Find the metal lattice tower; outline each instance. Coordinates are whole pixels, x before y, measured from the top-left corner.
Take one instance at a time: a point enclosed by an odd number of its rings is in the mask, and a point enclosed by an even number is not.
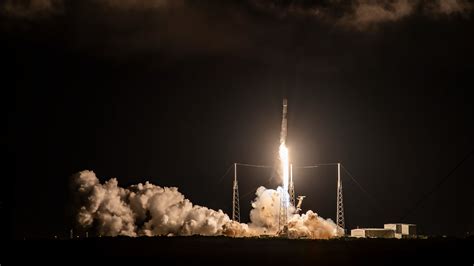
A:
[[[293,166],[294,165],[290,164],[290,174],[289,189],[288,194],[289,192],[290,202],[292,206],[296,206],[295,192],[294,188],[293,175]]]
[[[233,190],[233,203],[232,216],[232,220],[240,223],[240,211],[239,194],[237,178],[237,163],[234,163],[234,171]]]
[[[281,233],[287,225],[287,218],[288,216],[286,202],[287,202],[285,198],[286,198],[287,193],[285,192],[283,188],[280,188],[280,203],[279,222],[279,229]]]
[[[343,229],[345,229],[344,215],[343,196],[343,193],[342,182],[340,174],[340,163],[337,163],[338,169],[338,173],[337,192],[337,213],[336,222],[339,227]]]

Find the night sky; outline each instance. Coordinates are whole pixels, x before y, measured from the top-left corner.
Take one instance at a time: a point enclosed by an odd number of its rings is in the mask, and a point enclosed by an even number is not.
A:
[[[148,181],[161,186],[175,186],[194,203],[231,214],[232,174],[222,176],[233,162],[273,165],[278,151],[282,98],[289,100],[288,143],[291,161],[296,165],[342,162],[368,193],[364,193],[347,175],[343,175],[346,227],[382,227],[384,223],[403,222],[417,223],[419,233],[434,235],[463,235],[474,230],[473,184],[474,112],[472,92],[474,88],[474,8],[465,1],[448,1],[451,6],[435,1],[355,1],[351,4],[344,1],[217,1],[164,1],[90,0],[82,1],[35,0],[31,1],[7,1],[0,5],[0,39],[2,74],[2,106],[7,116],[5,172],[2,178],[1,194],[2,220],[9,236],[16,238],[66,236],[73,223],[70,175],[85,169],[93,170],[102,181],[116,176],[121,187]],[[312,170],[294,169],[296,194],[307,196],[302,209],[312,209],[324,218],[336,219],[336,168],[327,166]],[[247,223],[253,192],[259,185],[277,186],[271,170],[239,168],[242,220]],[[469,157],[440,185],[436,187],[470,152]]]

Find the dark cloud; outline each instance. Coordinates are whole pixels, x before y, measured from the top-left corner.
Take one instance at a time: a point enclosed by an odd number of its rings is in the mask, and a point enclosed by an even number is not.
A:
[[[184,0],[97,0],[97,2],[99,2],[103,4],[114,8],[127,9],[150,9],[161,8],[169,6],[178,6],[182,4]]]
[[[347,28],[362,30],[369,30],[374,28],[383,23],[396,22],[413,15],[420,14],[428,16],[468,14],[473,10],[474,5],[467,0],[367,0],[345,1],[338,0],[316,1],[286,1],[264,0],[253,0],[252,2],[255,7],[261,10],[273,12],[279,16],[300,16],[313,17],[321,20],[325,22]]]
[[[177,58],[181,58],[191,55],[223,55],[254,59],[262,56],[274,60],[285,60],[282,51],[289,51],[298,40],[280,37],[307,34],[307,39],[320,28],[333,29],[352,32],[365,32],[415,16],[419,18],[438,18],[457,15],[468,16],[474,5],[464,0],[425,1],[421,0],[358,0],[353,2],[338,0],[314,1],[285,1],[263,0],[229,1],[205,0],[201,1],[179,0],[85,0],[79,1],[57,0],[38,0],[18,1],[8,0],[0,4],[1,13],[9,15],[2,20],[9,20],[0,27],[16,34],[20,34],[25,30],[34,32],[36,40],[44,40],[49,43],[53,32],[58,41],[64,41],[63,46],[75,50],[88,51],[92,54],[116,57],[122,55],[148,53],[159,53]],[[34,19],[49,17],[48,24]],[[262,53],[260,47],[267,47]],[[304,46],[306,42],[301,42],[300,46]]]
[[[406,17],[412,14],[416,8],[417,1],[400,0],[394,1],[369,1],[358,1],[352,11],[346,14],[340,19],[340,23],[360,29],[366,29],[374,25],[381,23],[397,21]]]
[[[365,0],[347,1],[337,0],[315,1],[308,0],[304,1],[258,0],[248,0],[240,2],[241,6],[248,3],[251,8],[257,11],[274,15],[278,17],[310,17],[331,24],[353,29],[364,30],[372,29],[381,24],[399,21],[416,14],[420,14],[431,17],[455,15],[466,15],[473,11],[474,4],[467,0]],[[181,9],[188,10],[210,5],[223,6],[223,2],[210,0],[197,2],[188,0],[94,0],[85,2],[90,3],[94,6],[109,10],[130,11],[158,12],[164,9]],[[11,17],[34,19],[65,12],[64,6],[73,1],[61,0],[25,0],[21,1],[7,0],[0,6],[1,12]],[[225,3],[235,8],[237,1],[230,1]]]
[[[245,49],[249,46],[249,40],[246,36],[254,33],[244,30],[249,28],[250,18],[237,6],[230,4],[225,5],[200,3],[194,4],[180,0],[176,1],[119,1],[114,3],[110,0],[95,2],[95,8],[87,7],[75,12],[79,14],[73,22],[75,24],[74,41],[72,45],[79,48],[88,48],[99,49],[102,54],[121,52],[164,51],[178,57],[196,53],[206,54],[212,51],[213,54],[231,54],[235,51]]]
[[[63,1],[61,0],[5,0],[0,6],[0,13],[12,17],[23,18],[30,19],[39,18],[56,14],[63,12]]]
[[[429,2],[426,6],[426,11],[427,11],[432,14],[450,15],[455,14],[466,14],[472,11],[474,7],[473,3],[466,0],[436,0],[438,1]]]

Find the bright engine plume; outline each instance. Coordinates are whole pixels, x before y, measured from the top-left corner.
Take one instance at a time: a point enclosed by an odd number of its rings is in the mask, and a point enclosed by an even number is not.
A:
[[[288,149],[286,145],[287,131],[287,111],[288,103],[286,98],[283,99],[282,120],[279,151],[280,172],[281,180],[282,178],[283,188],[279,188],[280,198],[279,227],[284,229],[287,225],[288,214],[289,200],[289,193],[288,189],[289,185],[289,160]]]
[[[289,174],[289,163],[288,148],[286,147],[287,131],[288,126],[287,121],[287,111],[288,103],[286,97],[283,101],[282,119],[280,139],[279,154],[279,159],[281,166],[281,171],[280,175],[282,180],[284,190],[288,192]]]
[[[286,143],[281,143],[279,149],[279,157],[281,164],[282,176],[281,174],[282,178],[283,187],[285,191],[288,191],[289,177],[289,160],[288,149],[285,144]]]

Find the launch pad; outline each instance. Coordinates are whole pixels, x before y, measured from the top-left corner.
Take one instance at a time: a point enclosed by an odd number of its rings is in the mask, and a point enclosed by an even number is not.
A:
[[[288,100],[284,97],[282,104],[282,118],[280,136],[280,143],[278,155],[278,160],[279,164],[275,168],[277,174],[282,182],[282,186],[277,189],[280,198],[278,220],[278,230],[276,235],[285,237],[288,233],[288,220],[290,215],[295,214],[293,213],[289,213],[289,207],[292,206],[295,213],[301,211],[302,201],[305,196],[298,196],[298,205],[296,204],[294,183],[293,176],[293,165],[289,161],[289,150],[286,145],[288,132],[288,121],[287,117],[288,113]],[[320,166],[337,165],[337,200],[336,223],[341,232],[345,231],[344,215],[343,196],[341,173],[341,163],[332,163],[330,164],[325,164],[306,166],[301,166],[298,168],[315,168]],[[271,168],[271,166],[266,166],[238,163],[234,163],[233,191],[232,218],[235,221],[240,222],[240,205],[237,174],[237,165],[255,167],[266,167]]]

